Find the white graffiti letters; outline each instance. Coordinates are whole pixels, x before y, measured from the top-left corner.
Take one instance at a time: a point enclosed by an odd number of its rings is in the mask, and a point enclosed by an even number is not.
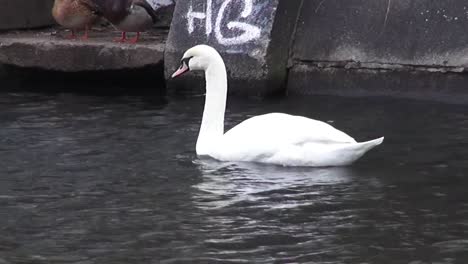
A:
[[[205,20],[205,32],[206,36],[210,36],[214,32],[217,41],[221,44],[226,46],[243,44],[253,40],[259,38],[261,34],[261,29],[257,26],[238,21],[226,21],[225,17],[229,6],[233,7],[234,2],[243,2],[243,8],[241,14],[241,18],[247,18],[252,14],[254,6],[253,4],[253,0],[224,0],[224,1],[218,11],[214,24],[214,29],[213,26],[213,0],[206,0],[206,12],[194,12],[192,5],[190,5],[187,15],[187,21],[188,23],[187,28],[190,35],[195,31],[195,19]],[[222,31],[224,24],[230,30],[241,33],[232,37],[225,37]]]
[[[209,35],[212,33],[212,26],[211,22],[212,18],[212,1],[214,0],[207,0],[207,6],[206,13],[202,12],[194,12],[193,9],[192,5],[189,6],[189,9],[187,15],[187,20],[188,24],[187,29],[188,27],[188,31],[191,35],[194,31],[194,29],[195,19],[204,20],[206,20],[205,27],[206,25],[206,34]]]
[[[188,27],[188,31],[191,35],[193,33],[194,29],[194,20],[197,19],[206,19],[206,14],[201,12],[195,12],[194,13],[193,8],[190,4],[189,10],[187,14]]]
[[[236,45],[245,43],[260,37],[261,30],[257,27],[246,23],[236,21],[232,21],[226,24],[229,30],[238,29],[243,32],[241,35],[230,38],[225,38],[221,31],[221,24],[223,20],[223,17],[227,8],[232,1],[233,0],[226,0],[222,5],[219,12],[215,25],[215,31],[216,37],[220,44],[227,45]],[[252,13],[253,5],[252,0],[244,0],[244,9],[241,14],[242,18],[246,18]]]

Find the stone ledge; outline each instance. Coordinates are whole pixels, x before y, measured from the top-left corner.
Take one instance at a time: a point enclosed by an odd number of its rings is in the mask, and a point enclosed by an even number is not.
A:
[[[318,65],[315,63],[303,63],[290,67],[287,91],[289,95],[332,95],[358,97],[376,96],[408,98],[422,100],[426,100],[465,104],[468,103],[468,75],[464,72],[460,72],[455,69],[451,71],[443,70],[406,67],[383,67],[362,67],[358,68],[326,65]]]
[[[91,32],[90,41],[70,40],[65,38],[68,32],[51,29],[39,31],[25,31],[9,32],[0,34],[0,64],[10,65],[20,67],[24,67],[67,72],[73,72],[103,70],[115,70],[140,68],[159,64],[163,63],[165,44],[167,36],[167,30],[155,30],[142,35],[142,41],[136,45],[132,44],[127,44],[115,43],[111,40],[119,36],[119,32],[104,29]]]

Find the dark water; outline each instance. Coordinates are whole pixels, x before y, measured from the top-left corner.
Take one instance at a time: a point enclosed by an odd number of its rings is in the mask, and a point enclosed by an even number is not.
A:
[[[149,97],[98,97],[66,94],[44,95],[19,93],[0,95],[0,263],[317,263],[468,263],[468,107],[385,99],[348,99],[329,97],[259,101],[232,100],[228,106],[227,121],[229,127],[253,115],[274,111],[282,111],[332,122],[337,127],[362,140],[386,135],[386,142],[352,167],[335,169],[290,168],[262,165],[226,163],[197,159],[194,149],[202,108],[203,97],[158,99]]]

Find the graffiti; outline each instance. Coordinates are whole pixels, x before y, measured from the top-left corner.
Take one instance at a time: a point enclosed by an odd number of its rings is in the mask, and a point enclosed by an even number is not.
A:
[[[205,21],[205,33],[207,37],[210,37],[213,33],[217,41],[221,44],[226,46],[243,44],[259,38],[261,34],[261,29],[257,26],[245,22],[237,21],[226,21],[226,17],[227,11],[236,7],[235,4],[242,4],[240,15],[240,18],[245,19],[252,15],[254,6],[253,4],[253,0],[224,0],[217,11],[213,9],[213,0],[206,0],[206,10],[203,12],[195,12],[191,3],[187,15],[187,29],[190,35],[195,31],[195,21],[196,19]],[[239,34],[230,37],[226,37],[222,30],[224,27]]]

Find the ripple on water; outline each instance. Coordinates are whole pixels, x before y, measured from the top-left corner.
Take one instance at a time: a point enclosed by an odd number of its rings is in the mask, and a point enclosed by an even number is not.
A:
[[[468,253],[468,240],[458,239],[457,240],[443,241],[432,244],[432,246],[438,248],[443,253],[452,253],[463,252]]]

